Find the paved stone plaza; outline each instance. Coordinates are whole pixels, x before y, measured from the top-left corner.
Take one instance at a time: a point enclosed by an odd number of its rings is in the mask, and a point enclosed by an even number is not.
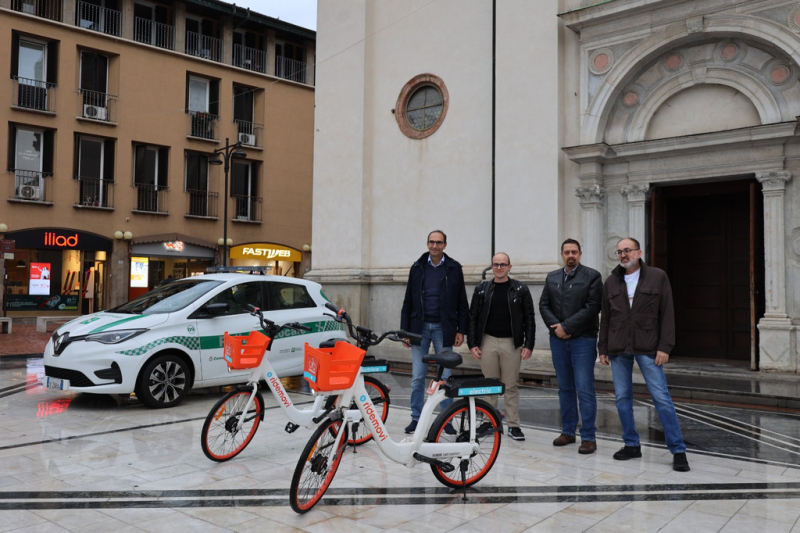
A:
[[[308,514],[299,517],[289,508],[288,489],[297,458],[311,432],[302,429],[290,435],[283,431],[286,420],[270,398],[264,423],[245,452],[225,463],[207,461],[200,448],[200,431],[207,412],[221,394],[201,391],[173,410],[149,410],[132,399],[48,391],[35,382],[42,371],[41,359],[12,356],[0,361],[0,531],[286,531],[582,531],[781,532],[800,531],[800,440],[796,435],[798,414],[699,404],[678,404],[692,472],[674,473],[654,411],[645,398],[638,401],[636,416],[644,443],[642,460],[614,461],[610,455],[622,445],[612,396],[599,394],[598,453],[579,456],[576,445],[555,449],[551,444],[558,428],[558,401],[553,388],[522,388],[523,443],[504,438],[497,464],[465,502],[437,482],[425,464],[411,470],[387,461],[371,443],[347,453],[324,500]],[[393,388],[388,428],[397,440],[409,418],[407,376],[389,373],[384,380]],[[292,397],[299,403],[309,398],[298,391]]]

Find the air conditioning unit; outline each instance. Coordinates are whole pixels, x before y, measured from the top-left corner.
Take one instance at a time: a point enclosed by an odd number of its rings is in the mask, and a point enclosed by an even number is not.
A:
[[[86,103],[83,107],[83,113],[84,117],[89,118],[100,120],[107,120],[107,108],[93,105],[86,105]]]
[[[39,201],[43,201],[43,192],[41,187],[30,185],[24,185],[19,188],[19,194],[20,198],[27,200]]]
[[[255,146],[256,141],[255,134],[239,133],[239,140],[242,144],[251,146]]]

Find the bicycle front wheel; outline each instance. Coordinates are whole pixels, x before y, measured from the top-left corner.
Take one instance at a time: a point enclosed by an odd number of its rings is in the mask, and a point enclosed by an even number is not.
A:
[[[369,376],[364,376],[364,384],[375,410],[381,421],[385,423],[389,412],[389,391],[388,387],[378,380]],[[348,444],[360,445],[369,441],[372,437],[371,431],[366,421],[362,420],[358,425],[358,428],[349,438]],[[358,409],[354,399],[351,403],[351,409]]]
[[[246,413],[244,410],[251,395],[250,391],[235,390],[227,394],[215,404],[209,413],[202,428],[201,439],[202,450],[209,459],[219,462],[233,458],[241,452],[249,443],[255,434],[259,426],[264,407],[263,400],[260,394],[256,393],[253,402]],[[237,427],[242,420],[241,428]]]
[[[479,450],[469,458],[469,464],[466,474],[466,483],[462,482],[459,457],[455,457],[448,460],[456,468],[451,472],[445,472],[435,465],[431,465],[434,476],[443,484],[452,488],[459,488],[475,484],[491,470],[497,458],[500,448],[502,428],[501,422],[496,410],[483,400],[476,400],[476,441],[479,445]],[[437,417],[428,435],[428,442],[434,442],[451,443],[468,441],[470,430],[470,415],[469,402],[466,398],[455,402]],[[455,435],[447,434],[445,428],[450,423],[455,430]]]
[[[290,505],[295,512],[302,514],[313,508],[323,496],[331,482],[335,474],[342,457],[347,441],[347,427],[340,421],[332,421],[328,419],[317,428],[305,447],[299,459],[292,478],[290,493]],[[336,447],[336,437],[341,430],[345,432]]]

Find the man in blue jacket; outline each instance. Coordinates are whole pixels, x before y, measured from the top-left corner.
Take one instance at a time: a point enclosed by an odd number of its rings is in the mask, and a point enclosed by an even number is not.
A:
[[[423,254],[411,267],[401,314],[401,329],[421,335],[421,342],[412,342],[411,422],[405,429],[405,433],[414,433],[424,404],[424,392],[427,367],[421,360],[428,353],[431,343],[436,354],[462,345],[466,333],[469,310],[462,268],[459,263],[444,253],[447,243],[446,235],[441,230],[434,230],[428,236],[428,253]],[[445,400],[440,405],[443,410],[453,400]],[[446,368],[443,377],[448,378],[451,372]],[[453,427],[445,427],[447,433],[454,432]]]

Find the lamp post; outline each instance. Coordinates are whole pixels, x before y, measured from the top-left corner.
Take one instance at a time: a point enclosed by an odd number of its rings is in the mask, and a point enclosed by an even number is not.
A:
[[[226,143],[224,147],[214,150],[213,156],[208,162],[213,165],[219,165],[224,163],[224,187],[223,242],[223,267],[227,267],[228,247],[227,229],[228,221],[228,202],[229,174],[231,157],[240,158],[246,158],[247,154],[241,150],[241,141],[232,145],[228,143],[230,138],[226,138]],[[221,161],[219,157],[220,153],[224,157]]]

